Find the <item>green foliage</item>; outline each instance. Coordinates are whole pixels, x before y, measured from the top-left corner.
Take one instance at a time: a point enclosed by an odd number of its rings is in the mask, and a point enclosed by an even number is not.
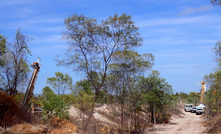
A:
[[[108,99],[108,95],[107,91],[100,91],[97,97],[97,101],[95,102],[100,103],[106,103]]]
[[[67,119],[69,118],[69,114],[67,110],[69,109],[69,107],[60,96],[56,95],[50,88],[46,86],[46,87],[43,88],[43,92],[44,100],[42,101],[43,109],[43,114],[47,116],[49,120],[54,114],[54,116],[58,116],[61,119]]]
[[[212,120],[217,117],[216,114],[220,114],[221,98],[221,43],[219,40],[219,43],[218,41],[213,49],[214,54],[215,54],[218,65],[215,69],[215,71],[214,72],[204,76],[204,78],[206,81],[207,85],[209,85],[209,90],[206,91],[204,95],[204,98],[203,103],[207,106],[206,111],[206,116],[208,120]],[[219,5],[220,3],[220,2],[218,3],[218,1],[214,1],[217,2]]]
[[[4,54],[6,53],[6,38],[4,36],[0,35],[0,57]],[[4,65],[5,63],[3,62],[5,62],[1,57],[0,60],[0,67]]]
[[[154,56],[150,53],[146,53],[142,55],[138,54],[138,52],[134,51],[126,50],[122,50],[124,51],[118,51],[114,53],[113,58],[113,63],[111,64],[109,69],[116,72],[117,71],[121,71],[123,70],[128,72],[129,73],[136,73],[145,72],[146,70],[151,68],[153,64],[154,58]]]
[[[60,95],[61,91],[64,96],[64,94],[66,89],[71,89],[72,87],[72,78],[66,73],[64,74],[60,72],[55,72],[55,77],[47,78],[47,84],[49,84],[54,90],[57,94],[58,95]]]
[[[188,102],[186,103],[191,103],[195,105],[195,106],[199,104],[200,100],[200,93],[192,92],[190,92],[188,96],[186,101]]]
[[[151,115],[153,116],[154,108],[162,117],[162,118],[166,118],[165,115],[167,115],[166,110],[169,106],[172,100],[173,100],[172,93],[172,86],[168,84],[165,79],[159,77],[159,72],[157,71],[151,71],[153,72],[149,75],[151,76],[146,78],[141,77],[141,80],[139,84],[142,93],[141,97],[143,101],[143,104],[149,104],[149,111],[153,114]],[[153,122],[153,117],[152,118],[151,116],[152,120]]]
[[[75,100],[74,106],[75,106],[80,109],[84,114],[85,110],[90,109],[91,109],[94,103],[94,97],[96,97],[92,94],[87,94],[87,93],[83,91],[78,91],[80,92],[76,95]]]
[[[64,32],[64,35],[67,40],[71,40],[70,44],[64,58],[60,60],[56,58],[57,65],[68,66],[72,67],[72,70],[85,73],[93,88],[95,95],[95,102],[98,97],[99,93],[103,87],[105,82],[106,77],[110,74],[108,68],[112,61],[113,54],[118,51],[122,51],[125,49],[132,49],[135,47],[142,45],[142,39],[138,31],[138,27],[135,26],[131,16],[124,14],[120,16],[116,14],[108,19],[104,20],[99,24],[97,23],[96,19],[87,17],[82,15],[75,14],[65,19],[64,23],[65,23],[67,31]]]
[[[75,97],[73,94],[72,92],[72,94],[68,94],[62,95],[63,101],[64,99],[65,104],[70,105],[74,103]]]
[[[56,60],[58,65],[70,66],[76,71],[80,71],[86,74],[92,85],[97,96],[104,83],[105,79],[107,75],[108,68],[112,58],[113,54],[117,51],[123,50],[129,48],[137,47],[142,45],[142,39],[138,32],[138,28],[135,26],[131,16],[124,14],[120,16],[116,14],[112,17],[110,17],[99,24],[97,23],[96,19],[87,17],[83,15],[79,15],[75,14],[64,20],[67,30],[64,34],[65,38],[72,41],[66,54],[64,55],[67,57],[61,60]],[[98,76],[100,77],[96,77],[96,73]]]
[[[78,81],[77,80],[76,85],[75,83],[73,90],[74,88],[74,92],[82,91],[86,93],[87,94],[91,95],[95,93],[92,91],[92,86],[91,82],[85,79],[82,80]]]
[[[182,99],[187,99],[188,95],[187,93],[181,92],[180,91],[179,95],[181,98]]]

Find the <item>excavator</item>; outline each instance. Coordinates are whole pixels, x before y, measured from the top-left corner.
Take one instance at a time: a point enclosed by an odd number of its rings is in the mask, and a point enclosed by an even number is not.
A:
[[[40,70],[41,65],[40,63],[40,59],[38,56],[38,59],[35,63],[34,61],[32,65],[31,63],[31,67],[34,69],[32,74],[31,77],[31,78],[28,85],[24,98],[22,104],[22,106],[25,106],[29,101],[31,99],[34,88],[35,82],[37,78],[37,76]]]

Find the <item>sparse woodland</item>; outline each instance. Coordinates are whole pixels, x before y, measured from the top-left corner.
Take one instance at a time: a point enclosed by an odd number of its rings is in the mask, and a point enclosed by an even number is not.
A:
[[[12,127],[17,124],[28,123],[26,128],[30,128],[30,124],[35,125],[46,125],[40,128],[35,133],[70,133],[74,132],[81,133],[101,133],[105,134],[118,133],[145,133],[145,129],[156,124],[165,123],[169,122],[171,116],[180,114],[180,102],[194,103],[196,105],[199,101],[200,93],[192,92],[188,94],[184,93],[178,93],[174,94],[174,90],[167,80],[161,77],[160,72],[151,68],[154,66],[154,56],[150,53],[143,53],[141,54],[136,51],[136,47],[142,47],[142,35],[139,34],[138,28],[133,21],[131,16],[126,14],[118,15],[116,14],[99,23],[95,18],[90,18],[82,15],[75,14],[64,19],[66,30],[63,34],[63,38],[66,39],[69,45],[64,55],[57,55],[55,61],[58,66],[69,67],[75,72],[84,75],[85,78],[72,84],[72,77],[68,73],[59,72],[55,72],[55,77],[47,78],[45,86],[42,90],[42,94],[36,95],[34,93],[26,108],[20,106],[24,95],[21,91],[22,85],[28,85],[25,81],[30,73],[29,64],[26,57],[31,55],[28,45],[29,38],[23,34],[18,30],[14,43],[10,43],[4,35],[0,35],[0,125],[5,129],[11,126],[11,131],[16,129]],[[219,64],[215,72],[205,76],[206,80],[211,84],[210,88],[205,94],[205,105],[209,106],[206,116],[209,119],[220,113],[220,106],[221,102],[220,93],[220,42],[218,42],[214,50],[218,57]],[[42,115],[32,115],[29,109],[32,105],[43,108]],[[33,131],[27,129],[26,133],[34,133]]]

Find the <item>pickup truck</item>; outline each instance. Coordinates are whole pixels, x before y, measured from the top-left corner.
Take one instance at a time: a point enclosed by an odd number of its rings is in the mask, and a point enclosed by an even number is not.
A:
[[[193,106],[193,104],[186,104],[184,108],[184,109],[186,112],[191,111],[191,110]]]

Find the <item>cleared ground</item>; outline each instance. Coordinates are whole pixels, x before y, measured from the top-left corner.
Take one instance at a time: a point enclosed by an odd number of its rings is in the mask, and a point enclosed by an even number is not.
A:
[[[205,126],[204,128],[202,124],[203,120],[203,119],[202,115],[197,115],[194,113],[187,112],[183,111],[183,114],[182,112],[181,117],[172,117],[171,123],[169,124],[163,124],[157,125],[151,128],[146,129],[146,133],[149,134],[199,134],[203,132],[204,129],[205,131]]]

